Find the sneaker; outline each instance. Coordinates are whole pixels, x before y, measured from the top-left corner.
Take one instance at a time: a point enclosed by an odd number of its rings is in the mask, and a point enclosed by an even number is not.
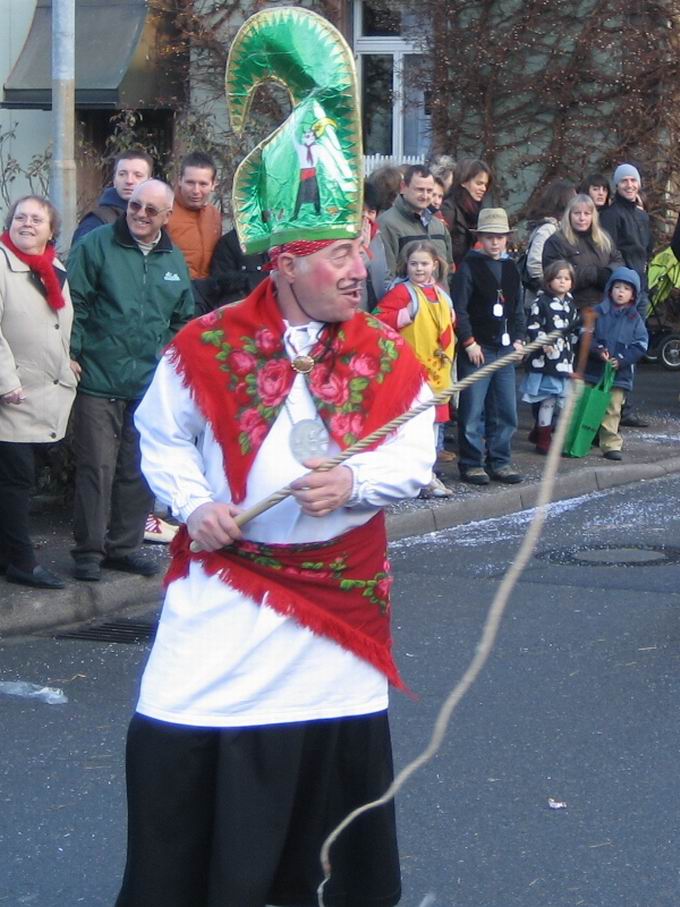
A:
[[[454,452],[444,449],[443,449],[438,452],[437,457],[437,463],[450,463],[456,461],[456,455]]]
[[[471,467],[460,472],[460,477],[462,481],[471,484],[480,486],[489,484],[490,480],[488,474],[480,467]]]
[[[603,453],[603,457],[609,460],[616,461],[623,461],[623,453],[619,450],[608,450]]]
[[[446,486],[437,476],[433,476],[433,477],[429,484],[422,489],[421,496],[425,498],[441,498],[450,497],[454,494],[453,490]]]
[[[490,472],[490,479],[506,484],[517,484],[523,482],[523,476],[515,470],[512,466],[508,464]]]
[[[146,519],[144,537],[144,542],[168,544],[173,540],[178,531],[179,527],[170,524],[160,518],[151,512]]]

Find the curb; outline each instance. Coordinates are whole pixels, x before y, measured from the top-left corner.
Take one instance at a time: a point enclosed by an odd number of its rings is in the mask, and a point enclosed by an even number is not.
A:
[[[160,576],[146,578],[129,575],[123,575],[96,583],[75,582],[69,583],[65,589],[53,591],[13,586],[12,600],[3,606],[0,612],[0,638],[26,635],[104,617],[130,605],[150,606],[160,604],[162,589]]]
[[[540,482],[534,482],[490,493],[480,490],[475,494],[463,499],[448,501],[407,513],[387,514],[388,537],[393,542],[410,536],[430,533],[465,524],[507,515],[535,507],[538,499]],[[597,466],[573,473],[557,476],[552,495],[552,502],[565,500],[635,482],[658,478],[680,472],[680,456],[670,458],[663,462],[624,464],[617,466]]]
[[[3,603],[0,613],[0,639],[50,631],[67,626],[109,616],[126,607],[160,606],[162,594],[162,576],[147,578],[128,575],[114,575],[96,583],[76,582],[59,591],[38,590],[14,585],[9,601]],[[533,482],[501,489],[489,487],[459,497],[406,512],[387,512],[387,528],[389,540],[394,541],[416,535],[422,535],[470,523],[507,515],[535,507],[539,491],[539,482]],[[659,478],[680,472],[680,455],[658,462],[621,464],[617,466],[596,466],[557,476],[551,501],[559,501],[635,482]]]

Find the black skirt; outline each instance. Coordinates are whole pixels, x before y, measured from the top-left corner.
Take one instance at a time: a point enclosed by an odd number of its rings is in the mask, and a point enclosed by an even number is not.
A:
[[[127,750],[128,822],[128,853],[124,881],[115,907],[317,907],[317,889],[323,877],[318,854],[327,835],[353,808],[382,796],[393,778],[388,715],[382,712],[364,716],[258,727],[219,729],[172,725],[135,714],[129,728]],[[390,804],[362,815],[344,831],[331,850],[332,875],[323,892],[327,907],[390,907],[400,900],[400,878],[394,809]]]

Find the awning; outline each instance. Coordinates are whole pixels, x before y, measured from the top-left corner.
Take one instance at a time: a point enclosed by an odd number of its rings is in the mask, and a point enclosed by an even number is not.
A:
[[[182,65],[168,50],[176,41],[176,33],[170,15],[150,10],[148,0],[76,0],[75,74],[76,78],[75,104],[77,108],[104,109],[139,108],[177,108],[184,100]],[[37,0],[33,20],[24,46],[4,86],[4,108],[51,108],[51,0]]]

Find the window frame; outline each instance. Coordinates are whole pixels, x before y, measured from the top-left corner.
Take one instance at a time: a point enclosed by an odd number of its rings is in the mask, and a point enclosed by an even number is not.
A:
[[[363,10],[364,0],[355,0],[353,7],[353,21],[354,51],[359,79],[363,95],[363,83],[364,73],[363,56],[370,55],[393,56],[392,85],[393,108],[392,113],[392,149],[391,156],[396,160],[404,159],[404,128],[405,108],[404,101],[406,94],[403,77],[404,73],[404,58],[411,55],[422,56],[422,50],[415,41],[403,37],[391,36],[363,36],[362,31]]]

